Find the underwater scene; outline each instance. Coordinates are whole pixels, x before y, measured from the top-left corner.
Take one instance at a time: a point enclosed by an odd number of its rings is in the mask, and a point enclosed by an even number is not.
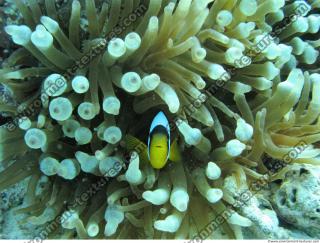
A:
[[[51,239],[178,239],[185,243],[200,243],[205,240],[238,240],[251,239],[274,240],[305,240],[316,243],[320,238],[320,59],[320,0],[0,0],[0,239],[20,239],[27,243],[37,243]]]

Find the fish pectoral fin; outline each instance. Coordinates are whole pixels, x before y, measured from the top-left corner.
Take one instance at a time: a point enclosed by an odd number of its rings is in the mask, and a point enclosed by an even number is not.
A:
[[[128,133],[125,137],[125,147],[129,150],[133,150],[139,148],[140,150],[144,150],[147,149],[147,145],[141,141],[137,138],[129,134]]]
[[[177,139],[175,139],[171,145],[170,150],[169,160],[175,162],[180,162],[182,158],[182,157],[177,141]]]
[[[147,162],[149,161],[147,151],[147,145],[141,141],[137,138],[129,134],[128,133],[125,137],[124,142],[125,140],[125,146],[128,151],[135,151],[138,153],[140,161]]]

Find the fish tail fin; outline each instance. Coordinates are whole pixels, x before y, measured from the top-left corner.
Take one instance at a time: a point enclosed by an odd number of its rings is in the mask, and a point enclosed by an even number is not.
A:
[[[177,139],[175,139],[171,145],[170,149],[170,153],[169,160],[175,162],[180,162],[182,160],[182,156],[177,142]]]

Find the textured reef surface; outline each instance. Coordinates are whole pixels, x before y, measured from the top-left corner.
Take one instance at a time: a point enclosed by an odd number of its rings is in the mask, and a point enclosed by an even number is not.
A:
[[[265,239],[320,238],[320,70],[319,65],[320,29],[320,0],[112,0],[10,0],[0,2],[0,201],[0,238],[57,239],[187,239],[194,242],[203,239],[233,239],[256,238]],[[161,154],[151,155],[148,140],[150,124],[161,110],[168,120],[166,129],[171,135],[162,141],[169,146],[166,157]],[[161,158],[168,159],[161,166],[151,160]]]

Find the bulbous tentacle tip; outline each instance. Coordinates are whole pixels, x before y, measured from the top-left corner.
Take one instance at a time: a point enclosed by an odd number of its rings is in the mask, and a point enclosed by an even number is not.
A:
[[[185,212],[187,210],[189,202],[189,197],[188,193],[184,190],[181,189],[181,190],[178,189],[171,193],[170,199],[170,203],[179,211],[181,212]]]
[[[30,28],[28,26],[24,25],[7,25],[9,26],[5,26],[4,30],[5,30],[7,34],[9,34],[12,38],[13,42],[18,45],[22,45],[23,46],[29,43],[31,36],[32,32]]]
[[[121,104],[120,100],[116,97],[114,97],[110,96],[110,97],[105,98],[103,102],[103,110],[107,113],[113,115],[119,115],[119,111],[120,111]]]
[[[42,16],[40,19],[40,21],[46,28],[49,32],[54,33],[59,30],[59,26],[58,22],[47,16]]]
[[[167,219],[164,220],[158,220],[154,222],[154,226],[156,230],[167,232],[173,233],[177,231],[179,227],[181,222],[178,217],[175,216],[175,215],[171,215],[165,218]]]
[[[95,237],[99,234],[100,228],[99,230],[99,225],[97,224],[91,224],[87,227],[86,231],[87,230],[89,237]]]
[[[206,194],[207,200],[211,203],[215,203],[219,201],[220,201],[223,196],[223,191],[220,189],[212,188],[207,191],[207,196]]]
[[[35,128],[32,128],[26,131],[24,138],[26,145],[32,149],[38,149],[46,145],[47,141],[47,136],[45,132],[39,129]]]
[[[143,192],[142,197],[147,201],[153,204],[154,205],[162,205],[166,203],[169,199],[170,194],[169,193],[167,190],[163,189],[157,189],[153,191],[147,191]],[[180,209],[184,209],[184,206],[180,206]]]

